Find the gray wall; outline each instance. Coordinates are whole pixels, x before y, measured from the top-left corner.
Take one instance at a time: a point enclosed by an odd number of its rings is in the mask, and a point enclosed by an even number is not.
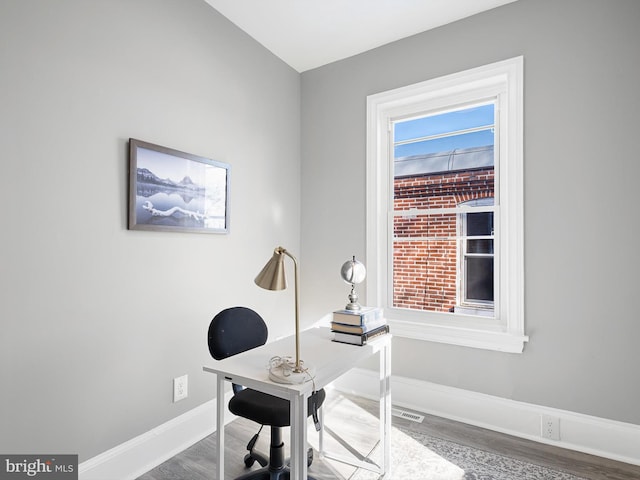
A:
[[[495,395],[639,424],[636,339],[640,332],[632,298],[640,264],[635,242],[636,196],[632,184],[640,175],[634,143],[639,127],[640,94],[637,88],[640,5],[637,1],[524,0],[299,76],[200,0],[28,0],[3,0],[0,4],[0,139],[2,228],[0,238],[0,452],[78,452],[82,462],[214,397],[214,381],[200,370],[209,360],[204,335],[212,314],[229,305],[246,304],[265,314],[273,336],[291,331],[293,292],[264,292],[251,281],[278,243],[300,254],[304,323],[316,320],[346,301],[347,288],[338,277],[339,266],[353,253],[364,259],[365,95],[522,54],[525,58],[525,227],[527,331],[532,340],[519,356],[395,338],[394,373]],[[127,138],[134,137],[232,164],[231,234],[227,236],[127,231]],[[176,404],[171,403],[171,379],[186,372],[190,377],[190,397]]]
[[[523,0],[302,74],[302,189],[303,193],[302,245],[307,281],[304,292],[306,316],[318,317],[344,303],[348,288],[338,280],[339,266],[353,254],[365,258],[365,102],[368,95],[523,54],[525,63],[525,238],[526,330],[530,338],[523,354],[509,354],[394,338],[393,374],[640,425],[640,383],[638,379],[640,323],[635,303],[640,257],[637,247],[637,182],[640,177],[637,142],[640,105],[639,77],[640,3],[636,0]]]
[[[206,329],[211,318],[220,308],[240,304],[252,306],[264,315],[274,336],[292,330],[293,292],[266,292],[253,285],[253,279],[278,244],[299,252],[300,76],[200,0],[1,0],[0,5],[0,230],[0,453],[80,453],[80,462],[146,431],[214,397],[215,381],[200,369],[210,359],[206,345]],[[127,138],[140,139],[232,164],[230,236],[127,231]],[[189,373],[189,399],[172,404],[172,378]]]

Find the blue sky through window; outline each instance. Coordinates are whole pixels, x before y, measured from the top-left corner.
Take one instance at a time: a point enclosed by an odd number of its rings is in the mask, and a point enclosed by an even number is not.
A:
[[[485,105],[399,122],[394,123],[394,142],[402,142],[427,137],[437,137],[429,139],[394,146],[394,158],[416,155],[451,151],[457,149],[494,145],[494,103]],[[487,129],[464,133],[454,134],[456,132],[484,127]]]

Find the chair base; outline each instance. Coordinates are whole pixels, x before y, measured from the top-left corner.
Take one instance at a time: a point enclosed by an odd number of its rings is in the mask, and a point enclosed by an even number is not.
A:
[[[254,450],[250,450],[248,454],[245,455],[244,459],[244,463],[247,468],[251,468],[257,460],[261,467],[266,467],[269,463],[268,458],[262,454]]]
[[[257,460],[262,467],[261,469],[247,472],[234,480],[290,480],[290,469],[289,462],[284,460],[284,444],[281,440],[281,432],[280,428],[272,427],[271,432],[270,459],[272,464],[268,464],[267,458],[262,454],[252,449],[256,442],[250,442],[251,448],[249,453],[244,457],[245,466],[249,469]],[[310,447],[307,452],[307,468],[313,463],[313,451]],[[311,476],[307,476],[308,480],[316,480]]]
[[[269,471],[269,467],[265,467],[251,472],[247,472],[234,480],[290,480],[290,472],[289,468],[285,468],[280,470],[274,471]],[[307,476],[308,480],[316,480],[311,476]]]

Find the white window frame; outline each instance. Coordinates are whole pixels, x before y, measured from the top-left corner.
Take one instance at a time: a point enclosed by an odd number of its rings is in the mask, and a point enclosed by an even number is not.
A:
[[[367,97],[367,170],[366,257],[367,273],[366,292],[368,304],[382,306],[394,335],[437,342],[515,353],[521,353],[528,338],[525,334],[524,324],[523,185],[523,56],[514,58],[377,94]],[[495,177],[498,184],[494,221],[497,233],[494,246],[496,257],[495,271],[498,277],[495,294],[494,318],[457,314],[393,308],[392,250],[393,220],[393,143],[391,127],[393,121],[420,113],[440,110],[455,105],[461,105],[491,98],[496,98],[496,122],[500,127],[495,148],[499,148]]]

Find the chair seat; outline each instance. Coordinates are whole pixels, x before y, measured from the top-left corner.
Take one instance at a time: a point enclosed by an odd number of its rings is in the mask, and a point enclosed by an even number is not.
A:
[[[247,388],[233,395],[229,402],[229,410],[235,415],[249,419],[262,425],[267,425],[279,427],[285,427],[290,426],[290,404],[288,400],[277,397],[258,391]],[[308,398],[308,413],[309,417],[313,413],[312,404],[312,400],[315,396],[317,408],[320,408],[325,399],[326,394],[324,390],[320,390]]]

